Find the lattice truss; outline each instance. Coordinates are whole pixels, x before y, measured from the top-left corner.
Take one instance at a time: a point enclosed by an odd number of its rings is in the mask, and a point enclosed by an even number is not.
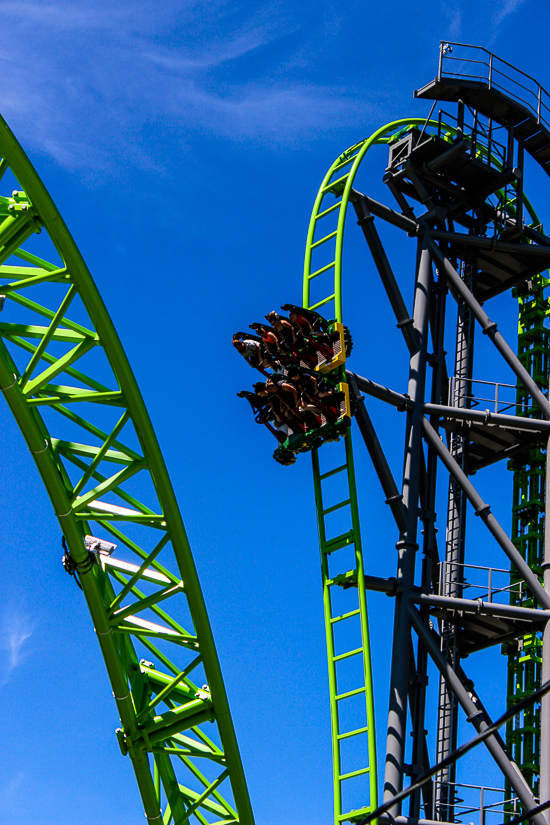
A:
[[[121,721],[117,734],[121,751],[132,759],[147,819],[169,825],[252,822],[252,815],[212,635],[180,513],[145,406],[123,350],[96,287],[70,235],[49,196],[6,125],[2,124],[0,176],[0,291],[6,298],[1,320],[0,384],[43,477],[68,548],[67,564],[80,579],[106,664]],[[111,555],[101,550],[107,542],[117,545]],[[85,535],[102,540],[103,546],[91,541],[85,547]]]

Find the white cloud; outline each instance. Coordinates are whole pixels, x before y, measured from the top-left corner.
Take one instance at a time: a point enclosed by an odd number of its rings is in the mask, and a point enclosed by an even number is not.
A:
[[[355,123],[372,110],[370,104],[347,93],[344,88],[301,81],[301,68],[293,72],[258,56],[258,50],[297,30],[297,24],[277,13],[272,0],[251,10],[248,19],[236,18],[236,8],[223,0],[153,4],[141,2],[113,4],[104,0],[93,0],[85,7],[80,3],[0,2],[4,22],[0,34],[0,68],[7,81],[0,86],[0,110],[25,146],[52,156],[59,165],[76,170],[89,179],[129,167],[158,170],[163,165],[150,144],[162,145],[162,133],[174,135],[185,154],[196,135],[206,133],[238,142],[264,142],[272,146],[296,144],[324,131],[329,117],[333,129]],[[13,43],[23,44],[14,55]]]
[[[23,647],[26,640],[32,635],[33,627],[29,617],[19,606],[9,602],[4,606],[0,622],[0,649],[3,653],[0,663],[0,686],[7,683],[12,673],[25,658]]]
[[[494,17],[493,21],[495,25],[499,25],[506,17],[516,11],[519,7],[525,0],[503,0],[500,5],[500,7],[496,13]]]

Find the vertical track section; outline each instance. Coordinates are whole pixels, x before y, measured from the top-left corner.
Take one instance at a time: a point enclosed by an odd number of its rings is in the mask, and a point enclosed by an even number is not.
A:
[[[329,678],[332,738],[335,824],[351,821],[374,810],[378,803],[374,704],[364,567],[351,433],[349,429],[343,441],[331,448],[333,465],[323,470],[319,450],[312,451],[313,471],[320,548]],[[425,119],[409,118],[387,124],[368,138],[349,148],[334,161],[323,180],[315,201],[308,231],[304,268],[303,305],[342,323],[342,253],[347,210],[354,180],[362,160],[371,146],[386,143],[398,130],[415,125],[424,126]],[[339,687],[344,681],[341,671],[344,664],[354,657],[362,659],[360,684],[344,690]],[[342,586],[353,591],[354,604],[342,614],[335,610],[335,588]],[[347,706],[357,702],[357,697],[364,697],[363,716],[365,722],[349,727],[350,713]],[[360,646],[338,649],[335,636],[337,627],[340,640],[352,638],[357,620],[360,624]],[[348,528],[331,536],[326,517],[340,510],[340,524],[347,517]],[[327,488],[334,480],[337,475],[337,499],[332,501]],[[368,787],[352,788],[355,779],[368,776]],[[350,571],[345,565],[353,551],[354,569]],[[350,749],[351,756],[344,755],[343,748],[351,744],[359,745]],[[348,765],[347,758],[356,762]],[[356,710],[356,718],[362,715]]]
[[[313,471],[319,534],[328,663],[332,737],[335,823],[350,821],[359,815],[369,814],[377,804],[375,720],[367,608],[359,517],[353,460],[351,433],[349,429],[339,451],[341,464],[321,473],[318,449],[313,452]],[[351,577],[347,577],[345,585],[351,587],[355,603],[350,611],[338,614],[334,607],[333,589],[341,583],[338,576],[329,573],[329,557],[334,556],[338,566],[338,552],[353,547],[355,563],[353,574],[353,588]],[[344,783],[368,774],[369,802],[358,808],[345,810],[347,798],[355,798],[356,794],[344,794]],[[360,657],[362,661],[362,680],[350,690],[340,688],[339,665],[353,657]],[[343,766],[342,742],[362,737],[368,747],[359,749],[367,755],[367,764],[359,764],[351,769]],[[341,716],[350,717],[341,707],[364,695],[366,723],[354,729],[344,729]],[[343,636],[347,639],[354,635],[352,627],[358,619],[360,623],[360,647],[339,651],[335,638],[335,624],[344,631]],[[345,508],[349,516],[349,530],[332,536],[327,526],[327,515]],[[343,497],[334,504],[327,506],[324,492],[325,482],[337,475],[341,476],[339,488]]]

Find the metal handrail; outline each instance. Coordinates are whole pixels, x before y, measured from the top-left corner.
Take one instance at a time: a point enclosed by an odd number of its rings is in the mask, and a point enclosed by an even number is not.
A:
[[[479,825],[485,825],[485,813],[492,813],[505,814],[511,812],[504,807],[513,805],[513,811],[517,811],[518,798],[513,796],[507,797],[507,789],[463,783],[459,783],[450,781],[444,781],[445,785],[451,786],[455,789],[461,788],[470,790],[479,791],[479,803],[477,807],[473,807],[474,802],[468,805],[457,802],[450,801],[444,804],[457,812],[455,816],[464,816],[472,813],[479,812]],[[496,793],[503,794],[505,798],[496,802],[485,802],[485,796],[488,793]],[[442,784],[437,779],[435,784]]]
[[[454,584],[464,589],[475,589],[486,591],[483,595],[477,598],[486,598],[489,602],[493,602],[493,597],[500,593],[511,593],[516,591],[516,595],[522,600],[523,594],[522,581],[514,582],[502,587],[493,587],[493,573],[497,573],[510,575],[510,570],[486,566],[469,564],[461,562],[450,561],[445,559],[438,563],[441,573],[439,579],[439,595],[444,595],[443,589],[446,584]],[[463,578],[465,569],[488,571],[487,585],[467,581]],[[451,580],[454,572],[455,576],[460,569],[462,569],[462,578],[455,581]]]
[[[550,112],[550,108],[546,103],[543,96],[550,101],[550,96],[546,89],[534,78],[483,47],[469,44],[447,41],[440,41],[438,76],[438,81],[445,77],[461,77],[473,80],[487,81],[488,89],[497,88],[513,98],[517,102],[523,104],[530,112],[536,116],[538,125],[542,122],[550,128],[549,122],[543,115],[543,110]],[[477,74],[475,69],[471,72],[447,71],[445,67],[445,61],[461,63],[474,67],[483,66],[488,70],[483,74]],[[471,57],[450,57],[453,47],[470,49],[487,56],[485,60],[477,60]],[[516,91],[494,80],[497,75],[532,96],[535,100],[531,102]],[[506,66],[514,73],[534,84],[534,89],[499,68],[499,64]]]

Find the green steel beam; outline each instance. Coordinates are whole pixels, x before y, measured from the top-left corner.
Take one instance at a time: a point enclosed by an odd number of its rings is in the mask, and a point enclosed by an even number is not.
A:
[[[0,197],[0,292],[7,297],[0,329],[0,388],[35,460],[79,576],[109,676],[121,721],[117,736],[121,749],[132,761],[147,821],[162,823],[208,822],[212,814],[222,823],[253,825],[253,816],[212,633],[185,530],[168,473],[144,403],[128,360],[97,288],[69,232],[41,180],[5,122],[0,117],[0,177],[10,169],[18,188],[9,196]],[[118,544],[113,557],[90,553],[84,545],[86,534]],[[38,255],[23,247],[28,238],[41,232],[32,249],[44,248]],[[192,683],[189,673],[201,670],[205,687]],[[139,453],[124,442],[139,443]],[[74,413],[75,401],[84,412]]]

